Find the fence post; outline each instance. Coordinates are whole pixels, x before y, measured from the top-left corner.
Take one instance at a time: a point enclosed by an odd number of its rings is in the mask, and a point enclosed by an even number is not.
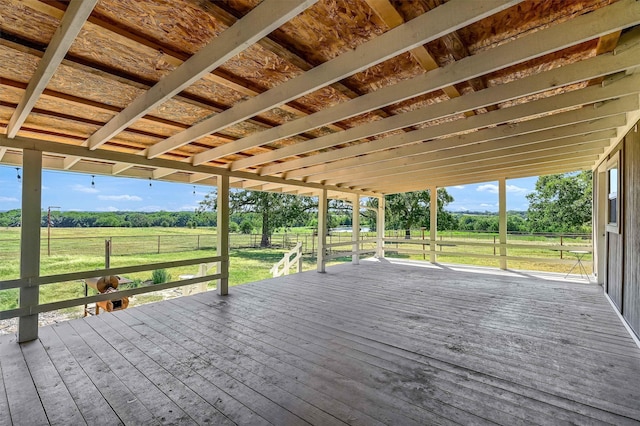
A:
[[[158,235],[157,246],[157,253],[160,254],[160,235]]]
[[[560,245],[563,246],[563,237],[564,236],[560,235]],[[563,259],[563,251],[561,247],[560,254],[560,259]]]
[[[197,235],[197,250],[201,249],[200,248],[200,235]]]

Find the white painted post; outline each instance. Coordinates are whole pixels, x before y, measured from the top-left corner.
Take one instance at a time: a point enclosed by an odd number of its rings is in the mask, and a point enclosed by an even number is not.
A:
[[[317,270],[320,274],[325,272],[325,248],[326,244],[327,222],[327,190],[323,189],[318,198],[319,199],[318,206],[318,235],[317,258]]]
[[[377,223],[377,249],[376,256],[379,258],[384,258],[385,253],[384,250],[385,224],[385,200],[384,196],[380,197],[378,202]]]
[[[217,286],[217,291],[219,295],[228,295],[229,269],[229,180],[229,176],[219,176],[217,179],[218,186],[217,203],[217,256],[224,256],[224,260],[218,263],[217,268],[217,272],[223,275],[218,281]]]
[[[500,251],[500,269],[507,270],[507,258],[506,260],[507,252],[506,246],[507,240],[507,220],[506,197],[506,178],[499,178],[499,229]]]
[[[432,187],[429,189],[430,193],[430,263],[437,263],[436,245],[437,237],[437,211],[438,213],[437,187]]]
[[[360,198],[358,194],[355,194],[353,198],[352,213],[352,240],[353,244],[352,249],[352,264],[356,265],[359,264],[359,251],[360,229]]]
[[[21,245],[20,258],[20,278],[34,278],[39,276],[40,270],[40,247],[41,205],[42,155],[41,151],[23,149],[22,197]],[[38,338],[38,314],[33,314],[20,317],[18,325],[18,342],[30,341]],[[19,298],[19,308],[26,308],[39,305],[39,286],[20,287]]]

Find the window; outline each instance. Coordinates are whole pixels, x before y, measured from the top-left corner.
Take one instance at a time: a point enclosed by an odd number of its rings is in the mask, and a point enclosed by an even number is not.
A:
[[[619,161],[620,155],[618,151],[609,161],[607,165],[607,231],[612,232],[619,233],[620,211],[619,196],[618,198],[620,184]]]

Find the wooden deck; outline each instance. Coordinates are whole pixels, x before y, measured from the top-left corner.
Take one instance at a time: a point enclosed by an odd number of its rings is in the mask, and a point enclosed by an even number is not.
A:
[[[550,424],[640,424],[640,353],[597,285],[539,278],[519,273],[482,269],[422,266],[384,261],[331,267],[326,274],[308,272],[232,288],[230,297],[220,297],[212,292],[40,328],[41,340],[17,346],[12,335],[0,338],[0,425],[75,424],[177,424],[314,425]]]

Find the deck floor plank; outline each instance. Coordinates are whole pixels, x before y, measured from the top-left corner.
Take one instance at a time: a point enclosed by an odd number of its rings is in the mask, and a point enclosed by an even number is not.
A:
[[[530,425],[537,424],[640,425],[640,352],[605,298],[599,286],[566,281],[555,275],[384,260],[331,266],[325,274],[310,272],[234,287],[227,297],[208,292],[40,328],[40,341],[17,345],[14,336],[0,336],[0,413],[0,424],[115,424],[138,425],[154,424],[325,425],[439,425],[472,424]]]
[[[307,384],[312,385],[327,394],[333,395],[342,400],[368,411],[377,419],[388,424],[418,425],[423,424],[409,418],[407,412],[413,408],[402,401],[395,401],[394,398],[376,389],[365,387],[354,381],[297,357],[276,346],[265,344],[251,337],[245,337],[223,327],[211,334],[215,339],[222,335],[226,336],[223,342],[236,350],[250,353],[252,357],[259,360],[275,369],[285,376],[290,376]],[[237,339],[250,346],[239,347],[230,339]],[[354,398],[357,394],[358,398]]]
[[[243,321],[236,315],[239,320],[233,329],[241,329],[253,339],[259,339],[266,342],[286,342],[290,351],[297,351],[296,346],[304,348],[306,360],[350,377],[368,386],[381,386],[380,383],[386,383],[382,388],[387,393],[435,412],[454,421],[466,423],[473,421],[477,423],[483,421],[468,413],[451,410],[450,404],[468,407],[477,413],[481,413],[485,419],[500,416],[503,423],[518,424],[521,419],[511,416],[508,412],[516,408],[515,406],[507,407],[503,404],[499,407],[493,404],[495,398],[487,394],[474,394],[478,401],[468,399],[469,394],[460,391],[461,377],[449,378],[436,377],[423,370],[404,370],[396,365],[365,353],[353,353],[349,348],[333,345],[329,342],[315,343],[321,340],[317,334],[305,336],[302,332],[290,330],[286,333],[282,332],[289,328],[284,322],[275,322],[271,325],[266,317],[254,323],[250,321]],[[429,389],[429,399],[419,398],[418,394],[425,392]],[[422,381],[416,379],[416,375],[422,375]],[[428,386],[424,385],[428,375]],[[543,414],[537,413],[543,418]]]
[[[247,362],[254,365],[251,358],[245,355],[248,352],[247,347],[242,347],[238,345],[238,341],[233,342],[231,339],[221,339],[217,336],[212,338],[204,332],[202,323],[190,321],[186,318],[187,311],[180,309],[178,305],[173,307],[168,315],[170,317],[173,324],[179,324],[179,330],[190,330],[194,339],[198,339],[207,343],[207,347],[217,349],[212,349],[221,355],[227,352],[224,347],[232,348],[230,354],[233,357],[240,357],[244,356]],[[278,380],[279,372],[268,367],[268,370],[259,370],[261,375],[267,375],[270,380]],[[312,401],[319,403],[318,393],[313,393]],[[346,417],[342,416],[343,421],[348,421],[350,417],[353,419],[353,412]],[[223,318],[216,318],[215,320],[208,323],[220,323]],[[288,387],[288,382],[284,380],[281,384],[282,387]],[[201,319],[212,319],[202,313],[201,314]],[[430,418],[431,421],[436,422],[442,420],[438,418]],[[335,406],[326,406],[327,409],[335,409]],[[364,414],[358,413],[356,418],[359,418]],[[315,382],[311,381],[307,383],[312,386]],[[226,327],[230,326],[230,322],[226,322]],[[278,342],[278,346],[282,347],[281,342]],[[402,419],[406,423],[409,419]],[[290,351],[288,355],[293,355]],[[365,424],[373,424],[368,422]],[[289,369],[288,365],[284,364]],[[295,392],[292,389],[291,393]]]
[[[202,398],[236,424],[248,424],[260,426],[265,426],[271,424],[234,399],[221,389],[215,386],[198,373],[191,369],[188,362],[181,361],[163,348],[163,344],[150,340],[147,335],[135,330],[144,325],[123,311],[115,315],[101,315],[99,319],[127,338],[130,345],[139,349],[185,384]],[[210,417],[214,417],[215,413],[210,413]]]
[[[143,404],[137,395],[122,382],[118,376],[90,347],[69,323],[57,323],[52,327],[57,335],[65,344],[69,351],[81,367],[91,379],[93,383],[124,424],[131,424],[150,425],[159,423],[152,412]]]
[[[179,347],[175,355],[179,356],[178,361],[189,363],[192,369],[205,377],[215,385],[224,389],[234,398],[262,417],[266,419],[275,425],[282,424],[301,425],[309,423],[289,411],[235,378],[219,367],[217,360],[209,358],[209,350],[198,342],[187,337],[182,333],[163,326],[157,320],[145,315],[142,308],[128,313],[145,323],[137,327],[153,341],[160,345],[165,345],[165,339],[171,339],[171,344]],[[211,328],[210,323],[210,330],[214,333],[215,327]]]
[[[150,412],[158,423],[167,424],[176,424],[193,425],[197,423],[185,412],[162,390],[166,384],[153,381],[152,377],[148,377],[141,373],[132,363],[130,351],[118,352],[110,343],[97,333],[92,332],[88,321],[70,323],[75,331],[83,337],[86,344],[113,373]]]
[[[320,328],[308,328],[307,332],[300,323],[304,322],[304,318],[286,318],[279,322],[272,310],[269,316],[252,316],[256,324],[245,324],[249,327],[254,326],[257,330],[257,337],[266,332],[261,327],[284,329],[289,328],[297,330],[296,335],[306,338],[305,347],[314,347],[321,353],[326,349],[332,350],[335,354],[327,353],[329,359],[333,357],[336,363],[342,361],[345,355],[370,364],[381,371],[390,371],[402,376],[403,384],[413,385],[417,388],[425,386],[416,379],[428,380],[431,386],[437,386],[450,397],[459,392],[463,397],[471,389],[475,390],[474,396],[479,399],[483,409],[488,410],[493,409],[502,410],[506,408],[515,415],[529,423],[536,422],[548,423],[554,421],[575,419],[575,412],[568,416],[563,410],[554,410],[554,406],[546,404],[539,404],[519,395],[506,391],[502,388],[475,381],[463,371],[454,371],[441,364],[436,368],[424,360],[416,357],[405,358],[407,352],[396,354],[388,352],[388,348],[379,348],[343,338],[337,334],[326,333]],[[510,407],[505,406],[499,399],[509,400]],[[517,419],[511,419],[512,424],[518,423]],[[522,404],[525,400],[529,402],[528,406]],[[497,413],[491,413],[490,417],[494,417]],[[390,380],[389,376],[384,379]]]
[[[88,424],[123,424],[119,418],[95,385],[51,327],[44,327],[39,330],[39,339],[45,349],[50,360],[55,366],[62,380],[83,416]]]
[[[40,340],[35,340],[20,345],[26,362],[29,366],[30,373],[36,387],[49,422],[53,425],[78,425],[87,424],[68,389],[64,384],[55,366],[48,356]]]
[[[107,317],[114,317],[110,315],[104,315],[89,318],[86,323],[91,326],[95,332],[112,345],[115,350],[126,355],[127,360],[142,374],[150,380],[185,413],[189,413],[189,417],[199,424],[210,422],[217,425],[228,425],[236,424],[226,417],[195,392],[185,383],[179,380],[177,376],[166,370],[169,366],[165,364],[159,364],[111,327],[102,318]]]
[[[2,368],[2,379],[8,404],[8,411],[14,424],[32,425],[41,424],[48,424],[48,420],[37,390],[29,371],[29,368],[23,355],[20,346],[16,342],[16,337],[12,336],[11,337],[0,340],[0,361]]]

